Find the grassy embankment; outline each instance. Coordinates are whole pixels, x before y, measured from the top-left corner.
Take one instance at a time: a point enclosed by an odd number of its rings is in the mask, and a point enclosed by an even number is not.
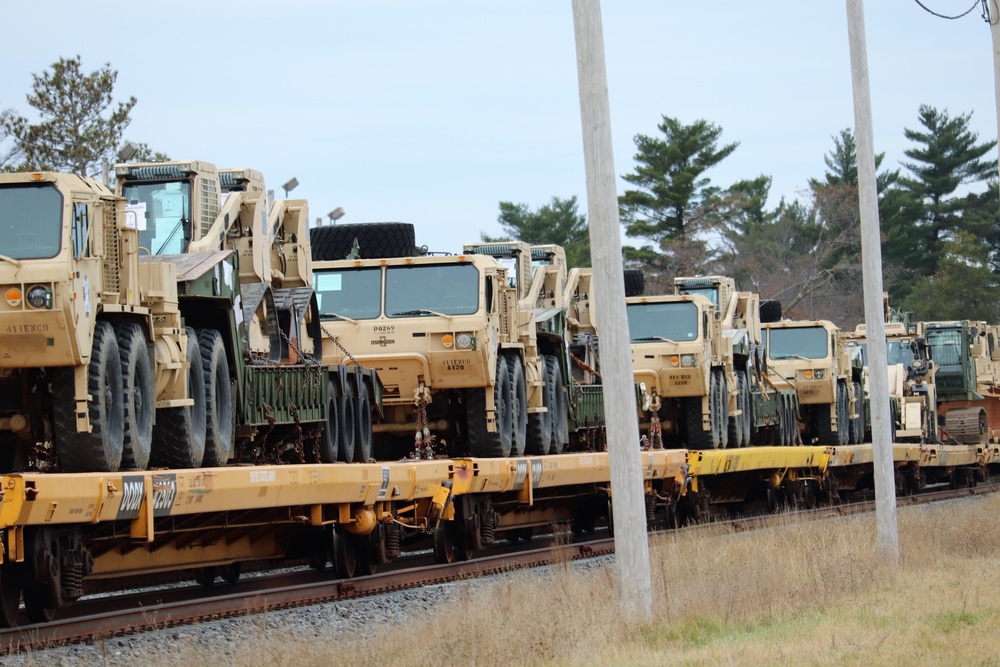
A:
[[[455,665],[966,665],[1000,664],[1000,496],[929,507],[903,508],[898,513],[902,561],[896,573],[881,566],[877,552],[874,515],[809,521],[779,515],[767,529],[733,534],[718,526],[699,527],[652,539],[651,550],[655,623],[643,626],[620,615],[613,565],[582,570],[567,564],[512,576],[492,585],[474,584],[456,586],[451,600],[393,625],[306,638],[283,626],[278,617],[254,616],[241,621],[240,640],[220,656],[217,647],[188,644],[168,648],[170,663],[320,666],[354,664],[384,667]]]

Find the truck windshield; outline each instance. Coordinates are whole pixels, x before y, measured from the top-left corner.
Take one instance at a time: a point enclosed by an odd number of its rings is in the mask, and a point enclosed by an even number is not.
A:
[[[888,340],[886,344],[887,356],[887,364],[890,365],[902,364],[909,367],[915,356],[912,347],[913,343],[909,338],[904,340]],[[869,366],[869,359],[867,342],[859,342],[854,345],[860,349],[864,366]]]
[[[718,306],[718,288],[712,287],[705,288],[682,288],[679,293],[683,295],[700,295],[705,297],[714,305]]]
[[[798,327],[794,328],[775,328],[769,329],[768,357],[773,360],[801,358],[812,359],[822,359],[827,357],[829,336],[827,330],[822,327]]]
[[[693,302],[668,302],[664,303],[635,303],[627,304],[627,316],[631,343],[656,342],[664,339],[675,342],[696,340],[698,336],[698,308]]]
[[[61,245],[62,227],[62,196],[53,183],[32,183],[0,187],[0,254],[17,260],[51,258],[58,254]]]
[[[135,213],[140,237],[140,246],[149,250],[150,254],[179,254],[186,251],[191,235],[191,181],[171,182],[151,182],[131,183],[124,186],[123,195],[126,200],[130,211]]]
[[[386,268],[385,289],[385,312],[388,317],[410,317],[472,314],[478,312],[481,279],[477,268],[472,264],[438,264],[417,266],[391,266]]]
[[[926,338],[930,351],[930,356],[938,366],[938,373],[944,373],[960,371],[962,362],[963,346],[963,339],[962,332],[956,329],[927,329]]]
[[[377,318],[381,311],[381,281],[382,271],[379,266],[369,268],[354,268],[342,270],[314,270],[314,285],[321,319],[328,320],[343,319],[370,319]]]

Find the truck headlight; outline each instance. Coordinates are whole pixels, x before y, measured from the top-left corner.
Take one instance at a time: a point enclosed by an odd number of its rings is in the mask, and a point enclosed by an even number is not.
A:
[[[681,363],[683,367],[693,368],[697,366],[697,358],[693,355],[682,355],[681,359]]]
[[[47,287],[42,285],[37,285],[30,288],[27,292],[26,299],[28,304],[34,308],[51,308],[52,298],[51,290]]]
[[[456,336],[456,344],[458,349],[474,349],[475,339],[470,333],[461,333]]]
[[[813,374],[814,374],[814,378],[817,380],[822,380],[825,374],[823,370],[821,369],[816,369]]]

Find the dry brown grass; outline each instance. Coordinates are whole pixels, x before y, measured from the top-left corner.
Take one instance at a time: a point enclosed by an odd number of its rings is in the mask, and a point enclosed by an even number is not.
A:
[[[906,508],[898,512],[902,561],[897,572],[879,565],[873,516],[806,521],[779,515],[767,529],[733,534],[717,526],[690,529],[654,539],[651,547],[655,623],[645,626],[621,617],[612,565],[582,571],[568,563],[540,572],[526,572],[494,584],[470,583],[457,586],[450,601],[398,624],[345,634],[291,639],[278,622],[247,618],[241,633],[245,639],[227,651],[225,664],[312,666],[339,664],[383,666],[486,665],[1000,665],[1000,529],[1000,496],[934,507]],[[220,661],[207,649],[190,647],[170,652],[170,663]]]

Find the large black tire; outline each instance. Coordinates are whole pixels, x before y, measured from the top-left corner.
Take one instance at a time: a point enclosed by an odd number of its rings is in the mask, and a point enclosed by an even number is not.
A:
[[[860,444],[864,441],[864,437],[867,429],[867,418],[864,400],[862,393],[862,386],[860,382],[853,382],[853,388],[857,407],[856,412],[858,416],[850,420],[851,424],[850,431],[852,444]]]
[[[313,260],[318,261],[337,260],[346,258],[351,252],[356,238],[359,248],[360,258],[365,259],[412,256],[415,250],[415,233],[412,223],[390,222],[360,223],[317,227],[310,230]]]
[[[205,380],[200,349],[196,331],[190,327],[186,329],[187,337],[185,360],[189,364],[188,375],[188,385],[189,395],[193,400],[193,405],[180,407],[162,408],[158,411],[150,462],[153,467],[178,468],[197,468],[202,465],[205,455],[207,418]]]
[[[779,322],[782,318],[782,310],[780,301],[774,300],[764,300],[760,302],[759,311],[761,323],[766,323]]]
[[[526,382],[521,359],[515,355],[510,355],[505,358],[510,376],[511,389],[513,398],[511,405],[512,439],[511,456],[523,456],[526,444],[527,414]]]
[[[743,439],[740,446],[745,447],[750,445],[753,432],[753,400],[751,394],[751,387],[746,370],[740,372],[744,388],[745,389],[742,394],[743,400],[741,421],[743,421]]]
[[[513,416],[510,408],[513,401],[513,394],[507,367],[502,358],[497,361],[494,393],[496,432],[487,431],[487,410],[485,389],[475,388],[466,390],[465,399],[468,445],[471,455],[486,458],[497,458],[509,456],[512,448]]]
[[[819,405],[815,407],[814,418],[814,427],[815,433],[819,440],[818,444],[822,445],[839,446],[847,443],[846,433],[849,429],[844,401],[846,397],[846,385],[838,381],[835,393],[835,400],[834,404]],[[837,430],[833,430],[831,423],[831,413],[836,418]]]
[[[152,445],[155,405],[154,378],[147,338],[140,325],[132,323],[122,323],[116,327],[123,377],[124,405],[122,469],[144,470],[148,467]]]
[[[549,454],[561,454],[569,439],[568,424],[568,403],[567,388],[564,384],[558,357],[552,355],[544,357],[548,374],[553,386],[554,398],[553,402],[554,410],[551,421],[552,429],[551,444],[549,450]]]
[[[624,269],[624,276],[625,297],[640,296],[644,295],[645,284],[644,275],[641,269]]]
[[[113,327],[108,322],[100,321],[95,324],[92,354],[88,367],[88,411],[91,427],[90,433],[78,433],[76,429],[76,410],[74,373],[72,368],[60,368],[53,372],[54,432],[57,449],[63,472],[114,472],[120,469],[124,445],[124,394],[120,353]]]
[[[327,418],[319,443],[319,458],[324,463],[335,463],[339,458],[340,430],[339,402],[333,381],[328,381]]]
[[[203,467],[224,467],[233,456],[235,439],[235,415],[232,402],[232,389],[228,361],[221,335],[218,331],[210,329],[198,330],[198,339],[205,381],[206,431],[206,440]]]
[[[846,383],[838,383],[838,442],[840,446],[844,446],[850,443],[850,425],[849,396]]]
[[[548,454],[551,446],[553,433],[552,424],[552,419],[556,397],[555,386],[552,382],[548,370],[547,357],[543,356],[540,360],[539,368],[542,384],[543,405],[548,412],[527,414],[526,446],[525,452],[532,455],[541,455]]]
[[[717,404],[718,408],[716,418],[713,419],[714,427],[717,431],[721,448],[727,448],[729,443],[728,432],[728,389],[727,382],[724,371],[717,368],[714,372],[719,389],[717,395]]]
[[[338,413],[340,417],[340,460],[344,462],[354,462],[356,453],[355,422],[355,409],[353,392],[349,386],[345,386],[342,393],[338,397]]]
[[[371,405],[368,386],[362,383],[358,390],[358,396],[354,399],[355,412],[354,416],[355,436],[355,454],[354,461],[362,463],[366,463],[372,460],[372,422]]]
[[[748,387],[745,370],[737,370],[735,373],[736,377],[737,391],[737,398],[736,402],[741,414],[731,416],[728,421],[728,445],[735,448],[745,446],[748,435],[746,428],[746,418],[748,410]]]
[[[690,448],[699,450],[716,449],[722,446],[722,434],[725,429],[724,425],[720,423],[721,409],[719,373],[712,371],[710,375],[709,397],[710,417],[710,428],[706,431],[702,425],[702,397],[692,397],[683,399],[683,403],[688,437],[688,444]]]

